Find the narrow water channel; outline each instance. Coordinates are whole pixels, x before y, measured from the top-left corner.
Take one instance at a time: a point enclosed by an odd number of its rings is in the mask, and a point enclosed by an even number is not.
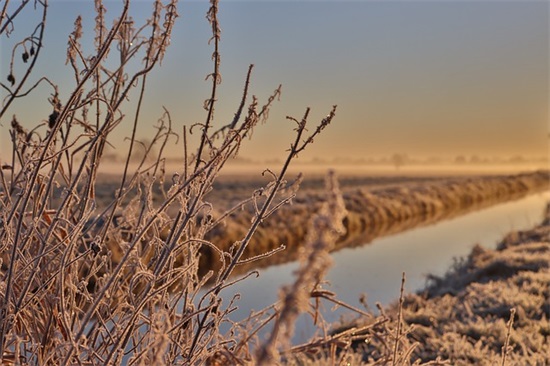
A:
[[[413,292],[425,286],[426,273],[441,275],[452,265],[454,258],[466,256],[476,243],[488,248],[494,248],[500,239],[510,231],[531,228],[541,221],[545,205],[550,199],[550,191],[531,195],[518,200],[499,204],[444,221],[374,240],[370,243],[360,247],[344,249],[333,253],[334,264],[327,276],[328,283],[325,288],[336,293],[339,299],[357,307],[361,307],[359,300],[360,294],[366,294],[368,303],[373,309],[376,302],[386,304],[398,298],[402,272],[406,273],[406,292]],[[260,278],[250,278],[231,287],[226,297],[240,292],[239,308],[231,317],[236,320],[245,318],[252,310],[259,310],[277,301],[279,287],[293,282],[293,273],[298,266],[297,262],[269,267],[260,271]],[[296,327],[295,342],[312,333],[312,325],[303,319]],[[338,320],[346,311],[330,311],[333,305],[327,304],[325,316],[328,321]]]

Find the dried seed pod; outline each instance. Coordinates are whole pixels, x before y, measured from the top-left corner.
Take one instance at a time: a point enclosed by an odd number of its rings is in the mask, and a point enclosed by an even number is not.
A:
[[[27,63],[27,62],[29,58],[29,54],[26,50],[22,55],[23,62],[26,63]]]
[[[53,128],[54,127],[56,122],[59,115],[59,112],[56,110],[55,110],[49,115],[49,119],[48,124],[49,128]]]
[[[14,114],[11,123],[12,128],[19,134],[25,134],[25,132],[23,128],[16,118],[16,117]]]
[[[10,73],[7,78],[8,82],[11,82],[9,83],[13,86],[15,83],[15,78],[12,73]]]
[[[31,46],[30,51],[30,56],[34,56],[35,52],[35,50],[34,46]]]
[[[100,244],[99,246],[95,241],[93,243],[92,241],[90,248],[95,255],[97,255],[101,250]]]

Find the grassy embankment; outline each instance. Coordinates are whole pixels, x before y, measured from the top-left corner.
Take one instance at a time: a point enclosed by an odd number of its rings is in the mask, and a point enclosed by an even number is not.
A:
[[[344,200],[348,214],[344,222],[347,232],[338,242],[335,249],[369,243],[373,238],[403,231],[419,225],[425,225],[497,203],[519,198],[532,193],[548,189],[548,173],[540,171],[526,174],[479,177],[458,177],[388,185],[370,188],[366,187],[344,188]],[[321,204],[322,195],[313,189],[306,189],[304,194],[298,194],[292,205],[281,208],[262,224],[245,253],[245,257],[251,257],[276,248],[283,244],[287,249],[264,262],[255,262],[253,267],[296,260],[300,245],[305,239],[308,220]],[[223,250],[227,250],[237,240],[241,237],[254,211],[252,205],[225,220],[224,226],[219,226],[211,234],[209,239]],[[203,262],[215,266],[217,261],[213,252],[205,251]],[[247,265],[243,265],[241,270],[245,270]]]
[[[384,311],[384,316],[396,320],[401,312],[403,335],[402,350],[412,350],[410,361],[428,362],[440,357],[457,366],[466,365],[526,365],[541,366],[550,364],[550,208],[549,204],[544,222],[532,229],[513,232],[507,235],[494,250],[475,246],[468,257],[461,260],[442,277],[433,277],[429,286],[416,294],[404,295],[401,310],[398,301]],[[370,329],[372,342],[364,349],[364,343],[355,349],[361,348],[363,361],[371,361],[384,352],[385,345],[372,336],[382,329]],[[354,354],[355,360],[360,359],[359,354]]]

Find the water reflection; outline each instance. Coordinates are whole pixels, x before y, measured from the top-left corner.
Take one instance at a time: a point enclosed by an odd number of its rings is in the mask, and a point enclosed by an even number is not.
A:
[[[334,248],[334,253],[346,248],[362,247],[377,239],[405,232],[418,228],[432,225],[439,222],[467,215],[497,205],[503,201],[503,197],[486,197],[482,199],[474,198],[467,202],[450,202],[444,199],[442,202],[425,200],[426,208],[419,214],[404,211],[418,208],[418,202],[424,203],[424,198],[417,199],[411,194],[413,202],[404,204],[396,209],[386,207],[387,203],[382,202],[377,208],[376,202],[381,199],[377,196],[367,193],[370,197],[360,197],[369,204],[365,207],[360,207],[350,213],[352,222],[345,223],[348,230],[347,234],[337,242]],[[254,269],[263,268],[293,262],[298,260],[300,244],[295,242],[299,239],[303,239],[303,235],[298,238],[289,238],[285,241],[275,241],[275,234],[270,246],[266,250],[274,250],[281,242],[288,243],[287,247],[284,251],[272,256],[243,265],[236,268],[235,275],[246,273]],[[512,202],[523,199],[529,192],[507,193],[506,202]],[[346,205],[355,203],[353,196],[348,194],[346,198]],[[220,262],[214,258],[209,258],[207,268],[212,268],[214,263]],[[384,210],[388,208],[389,212],[368,212],[374,208]],[[392,195],[392,191],[388,189],[379,195]],[[261,244],[262,240],[251,243],[251,247]],[[397,195],[408,197],[408,189],[405,193],[401,192]],[[404,190],[398,186],[397,190]],[[361,196],[366,193],[360,192]],[[289,229],[289,234],[293,231]]]
[[[387,303],[398,297],[401,275],[404,270],[407,276],[406,290],[410,292],[423,287],[426,273],[443,274],[452,263],[454,257],[467,255],[473,245],[477,243],[487,247],[494,247],[503,236],[510,231],[530,228],[540,222],[546,203],[550,198],[550,191],[532,195],[524,198],[471,212],[466,215],[455,212],[451,219],[433,225],[424,221],[423,226],[404,232],[411,223],[404,223],[399,227],[385,232],[385,237],[373,240],[370,245],[366,245],[343,249],[333,254],[334,264],[328,275],[330,290],[337,293],[338,298],[361,308],[358,298],[361,293],[366,293],[369,304],[373,306],[375,302]],[[262,270],[259,279],[249,279],[230,288],[231,295],[237,292],[242,293],[238,311],[233,315],[233,319],[241,319],[247,316],[251,309],[259,310],[277,300],[278,288],[293,281],[292,272],[298,267],[296,262],[288,264],[275,266]],[[313,326],[303,318],[297,328],[296,341],[309,334]],[[328,320],[335,321],[346,311],[327,311],[325,315]],[[354,241],[369,240],[373,235],[365,232],[362,237],[349,238]]]

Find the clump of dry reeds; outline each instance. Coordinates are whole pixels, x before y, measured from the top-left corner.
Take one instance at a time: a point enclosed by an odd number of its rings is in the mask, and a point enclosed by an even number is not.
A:
[[[161,62],[168,47],[177,12],[176,1],[154,1],[150,18],[142,25],[136,24],[130,15],[132,7],[129,0],[125,0],[112,26],[106,24],[104,3],[96,0],[95,35],[92,49],[86,49],[81,16],[77,18],[67,46],[67,64],[73,75],[72,91],[63,99],[54,81],[44,76],[25,90],[42,49],[48,5],[45,1],[19,3],[7,0],[0,11],[0,35],[5,36],[18,26],[18,15],[35,9],[43,13],[34,31],[14,45],[7,85],[2,83],[7,95],[0,111],[0,118],[6,116],[17,99],[40,93],[39,84],[51,87],[51,114],[32,129],[18,119],[15,109],[11,123],[12,153],[9,159],[2,157],[0,175],[0,255],[1,263],[0,302],[0,362],[21,364],[214,364],[223,358],[233,365],[251,360],[245,335],[233,338],[221,333],[221,323],[228,322],[234,300],[220,297],[220,292],[232,285],[234,268],[272,254],[277,251],[261,252],[254,258],[244,256],[251,239],[263,221],[294,197],[295,192],[284,179],[289,165],[334,118],[336,107],[314,128],[307,132],[309,108],[300,119],[288,118],[295,126],[295,138],[279,172],[264,171],[270,182],[253,193],[251,198],[216,216],[206,197],[227,161],[238,153],[241,143],[268,114],[271,105],[281,92],[279,86],[263,106],[247,93],[253,66],[248,69],[242,100],[233,119],[226,125],[218,125],[214,117],[218,86],[221,81],[219,45],[218,1],[212,0],[206,17],[212,26],[213,70],[210,75],[211,93],[205,104],[205,122],[183,129],[184,163],[166,190],[163,151],[174,134],[170,112],[164,109],[158,121],[156,134],[147,145],[137,138],[142,119],[141,112],[149,74]],[[115,194],[107,203],[98,201],[96,189],[97,176],[111,134],[129,119],[132,124],[129,147]],[[221,249],[206,236],[247,202],[255,208],[249,226],[229,249]],[[207,272],[201,271],[201,252],[216,252],[220,265]],[[189,152],[190,138],[197,136],[195,154]],[[136,155],[141,144],[144,152]],[[137,168],[130,165],[137,158]],[[161,191],[160,199],[152,193]],[[200,131],[191,137],[191,130]]]

